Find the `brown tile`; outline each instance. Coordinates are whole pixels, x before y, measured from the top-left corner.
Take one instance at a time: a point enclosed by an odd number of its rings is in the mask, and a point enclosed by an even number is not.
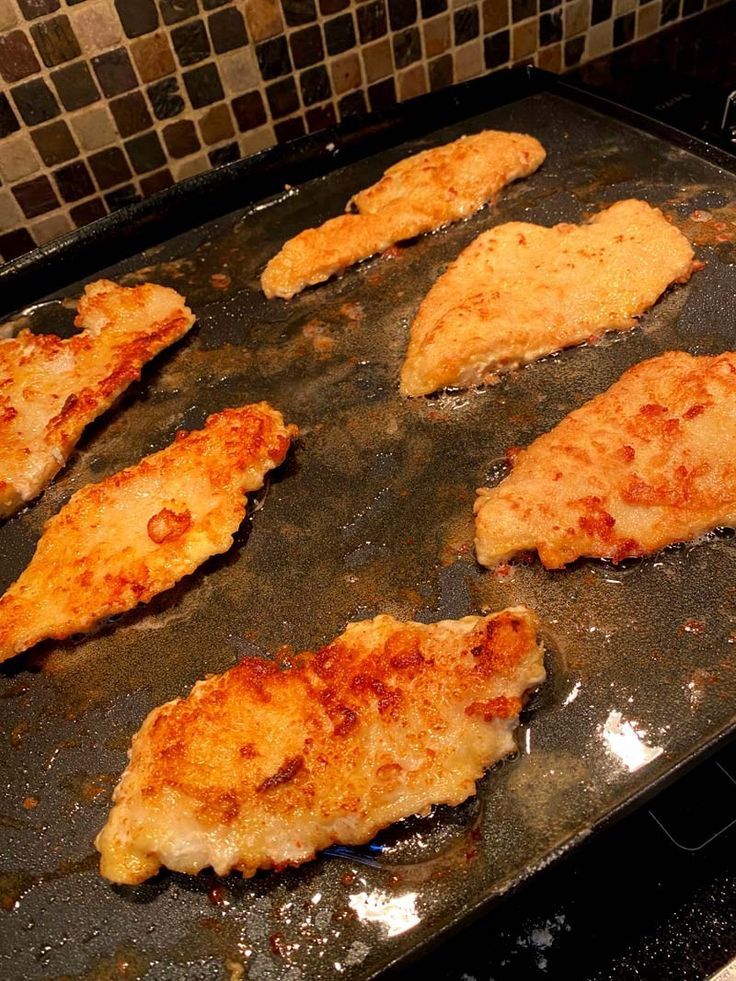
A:
[[[134,169],[137,174],[144,174],[164,166],[166,159],[158,134],[153,130],[125,141],[124,146]]]
[[[239,94],[257,86],[259,79],[258,68],[253,48],[249,45],[239,50],[227,53],[218,57],[218,65],[225,90],[231,94]]]
[[[590,0],[573,0],[573,2],[566,4],[564,10],[564,33],[566,38],[571,38],[586,31],[590,24]]]
[[[168,37],[165,32],[161,31],[137,39],[132,42],[131,47],[134,62],[139,76],[143,82],[151,82],[174,73],[176,69],[175,61]]]
[[[450,43],[451,26],[449,14],[445,14],[426,22],[421,26],[424,37],[425,57],[429,59],[436,57],[448,50]]]
[[[126,48],[120,47],[116,49],[97,56],[92,59],[92,65],[104,94],[108,96],[114,96],[130,90],[136,87],[138,83]]]
[[[96,107],[84,111],[71,117],[71,126],[81,146],[87,151],[96,150],[109,145],[116,141],[118,137],[116,128],[108,109],[104,107]]]
[[[431,91],[435,91],[453,84],[454,80],[454,74],[453,59],[451,54],[447,53],[429,62],[429,82]]]
[[[25,33],[19,29],[0,35],[0,75],[6,82],[16,82],[40,70],[40,64]]]
[[[122,37],[122,29],[113,7],[107,0],[88,0],[83,5],[71,11],[71,18],[74,29],[81,46],[87,56],[96,54],[118,43]]]
[[[255,41],[261,41],[273,37],[282,32],[284,27],[278,0],[245,0],[245,14],[248,31],[251,38]]]
[[[274,132],[278,143],[285,143],[303,136],[306,132],[304,120],[298,116],[293,118],[274,123]]]
[[[5,32],[12,30],[19,23],[19,16],[18,11],[13,0],[0,0],[0,31]]]
[[[512,31],[512,58],[516,62],[532,55],[537,47],[537,22],[532,20],[515,26]]]
[[[159,0],[159,5],[164,22],[167,25],[175,24],[194,16],[198,13],[197,0]]]
[[[200,63],[210,55],[210,45],[204,21],[200,18],[185,23],[172,29],[171,37],[180,66],[185,67]]]
[[[194,108],[200,108],[225,98],[217,67],[215,63],[211,62],[184,72],[183,79],[191,103]]]
[[[257,91],[252,91],[238,97],[232,101],[232,108],[238,128],[242,132],[258,128],[265,123],[267,118],[261,93]]]
[[[313,107],[306,112],[306,120],[308,132],[316,132],[330,127],[336,124],[337,120],[335,109],[331,102],[323,105]]]
[[[351,0],[319,0],[319,8],[321,13],[325,16],[341,12],[350,6]]]
[[[95,191],[90,172],[85,162],[81,160],[77,160],[53,171],[53,177],[62,199],[66,202],[73,202],[92,195]]]
[[[293,77],[288,77],[268,85],[266,89],[266,96],[273,119],[279,119],[290,115],[299,109],[299,98]]]
[[[166,126],[163,131],[163,138],[170,157],[177,159],[187,156],[200,150],[201,145],[196,133],[194,123],[190,120],[183,119],[172,123]]]
[[[396,101],[396,96],[395,83],[393,78],[387,78],[368,87],[367,94],[370,107],[372,111],[377,112],[395,105]]]
[[[397,69],[405,68],[421,60],[422,52],[421,38],[418,26],[413,26],[409,28],[393,35],[393,39],[394,61]]]
[[[537,57],[537,65],[542,69],[553,72],[558,72],[561,70],[562,58],[561,44],[556,44],[539,50]]]
[[[7,95],[4,93],[0,92],[0,139],[4,139],[20,129],[20,123]]]
[[[363,47],[362,54],[366,80],[369,83],[385,77],[393,72],[393,64],[391,44],[387,37],[380,41]]]
[[[330,67],[330,71],[333,89],[336,95],[340,95],[348,91],[358,88],[361,84],[361,70],[360,63],[357,53],[353,52],[335,58]]]
[[[319,65],[308,69],[300,74],[300,85],[303,103],[307,108],[326,101],[333,95],[328,72],[324,65]]]
[[[69,19],[66,15],[60,15],[34,25],[30,29],[36,47],[45,65],[51,67],[64,63],[78,57],[81,53],[80,46]]]
[[[504,0],[483,0],[482,11],[482,25],[484,34],[488,34],[499,30],[505,27],[509,21],[508,3]]]
[[[32,132],[32,138],[44,163],[48,166],[53,166],[77,156],[79,151],[72,135],[66,122],[62,120],[58,120],[49,124],[35,128]]]
[[[20,256],[30,251],[35,247],[35,243],[27,229],[21,228],[0,236],[0,255],[5,261],[9,261]]]
[[[38,171],[40,167],[40,160],[28,134],[23,133],[13,137],[4,139],[0,144],[0,178],[6,182],[17,181]]]
[[[40,176],[28,181],[13,186],[12,191],[24,214],[28,218],[36,217],[54,209],[59,205],[59,200],[47,176]]]
[[[320,26],[315,24],[291,33],[289,37],[289,43],[294,66],[298,69],[308,67],[324,60],[324,48]]]
[[[418,96],[427,92],[428,88],[424,65],[420,64],[416,64],[399,73],[398,82],[398,97],[401,102]]]
[[[30,231],[38,245],[42,245],[61,236],[71,230],[73,226],[69,217],[62,213],[58,213],[33,223],[30,227]]]
[[[79,109],[100,99],[100,93],[85,61],[79,61],[51,72],[51,78],[58,94],[60,100],[65,109],[70,110]]]
[[[116,188],[104,195],[104,200],[108,208],[112,211],[129,205],[141,200],[141,195],[137,192],[136,187],[132,184],[127,184],[124,186]]]
[[[315,0],[281,0],[281,5],[287,25],[292,27],[296,26],[300,26],[315,20],[317,16],[316,5]]]
[[[481,41],[480,39],[464,45],[455,51],[455,78],[457,82],[465,81],[482,73],[484,69],[483,58],[483,50]]]
[[[116,146],[105,149],[93,154],[89,158],[89,162],[99,187],[103,190],[110,188],[127,180],[131,177],[131,171],[127,161],[120,147]]]
[[[17,0],[18,5],[26,20],[32,20],[49,14],[59,9],[60,5],[60,0]]]
[[[109,107],[121,136],[127,137],[146,129],[154,124],[141,91],[134,91],[110,101]]]
[[[140,181],[141,190],[144,196],[149,196],[173,185],[174,181],[169,167],[164,169],[142,177]]]
[[[11,89],[11,94],[16,107],[21,117],[25,123],[32,126],[53,118],[59,115],[61,111],[57,100],[46,82],[41,77],[20,84]]]
[[[135,38],[153,31],[158,27],[159,21],[158,12],[154,0],[114,0],[116,9],[127,38]]]
[[[236,7],[227,7],[210,15],[207,24],[214,51],[218,54],[240,48],[249,43],[242,14]]]
[[[234,129],[230,111],[227,104],[220,104],[209,109],[199,120],[199,127],[202,138],[206,145],[211,145],[229,139],[234,135]]]
[[[234,162],[240,158],[240,153],[238,143],[234,141],[228,143],[214,149],[208,153],[208,160],[213,168]]]
[[[101,198],[96,198],[89,201],[85,202],[70,209],[70,216],[76,227],[81,227],[94,221],[102,217],[108,213],[106,207]]]
[[[180,114],[185,108],[185,103],[180,90],[178,80],[174,77],[168,77],[155,82],[147,88],[147,94],[155,117],[160,120],[171,118]]]

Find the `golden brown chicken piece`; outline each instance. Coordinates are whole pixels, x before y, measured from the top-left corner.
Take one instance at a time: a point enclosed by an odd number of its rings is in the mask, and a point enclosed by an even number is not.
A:
[[[404,395],[421,396],[446,387],[466,387],[492,381],[497,374],[609,331],[630,329],[672,283],[687,281],[695,268],[691,244],[659,211],[640,200],[619,201],[583,225],[560,224],[551,228],[516,221],[496,227],[478,237],[439,278],[422,303],[411,328],[407,354],[401,375],[401,390]]]
[[[89,630],[108,617],[127,611],[168,589],[212,555],[227,551],[246,513],[246,494],[262,488],[265,474],[283,461],[296,428],[285,426],[281,415],[264,402],[211,415],[202,430],[178,433],[172,445],[143,459],[138,464],[76,492],[56,516],[47,522],[33,558],[24,572],[0,599],[0,662],[46,638],[60,639]]]
[[[248,877],[258,870],[299,865],[332,843],[357,844],[368,842],[381,828],[413,813],[426,813],[436,802],[456,805],[472,795],[483,769],[515,750],[514,733],[526,691],[544,681],[543,650],[537,639],[537,619],[531,611],[521,606],[494,615],[428,624],[401,623],[386,615],[348,626],[341,636],[317,652],[300,655],[289,671],[263,659],[248,658],[225,673],[197,683],[189,695],[151,711],[133,742],[129,765],[114,793],[112,812],[97,840],[103,876],[118,883],[137,884],[155,874],[162,865],[191,875],[210,865],[221,876],[235,868]]]
[[[64,341],[54,334],[35,335],[25,330],[13,339],[0,340],[0,517],[7,516],[39,494],[66,462],[86,426],[108,408],[132,382],[138,379],[144,364],[191,329],[195,319],[182,297],[172,289],[149,283],[126,289],[104,279],[88,285],[79,303],[75,324],[83,331]]]
[[[318,284],[358,261],[385,250],[394,243],[412,238],[472,214],[490,200],[509,182],[533,173],[545,159],[545,151],[536,139],[528,135],[487,130],[411,156],[390,167],[379,182],[354,196],[347,208],[354,206],[358,213],[329,220],[320,227],[306,230],[290,240],[268,264],[262,276],[262,289],[267,297],[290,298],[307,286]]]
[[[670,352],[630,368],[609,390],[582,406],[516,456],[512,473],[495,488],[479,490],[476,505],[476,551],[479,563],[491,567],[523,551],[536,550],[546,568],[559,568],[583,555],[618,560],[650,553],[671,543],[689,540],[719,526],[736,523],[736,353],[697,358],[683,352]]]

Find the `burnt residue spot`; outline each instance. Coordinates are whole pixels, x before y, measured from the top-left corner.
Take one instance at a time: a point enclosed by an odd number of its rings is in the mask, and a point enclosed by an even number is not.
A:
[[[304,767],[304,758],[301,756],[295,756],[286,760],[277,771],[259,784],[256,788],[256,793],[264,793],[293,780]]]

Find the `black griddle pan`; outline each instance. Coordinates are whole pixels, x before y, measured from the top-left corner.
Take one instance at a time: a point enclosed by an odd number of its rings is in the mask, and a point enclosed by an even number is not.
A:
[[[191,334],[148,366],[141,381],[87,433],[71,463],[37,502],[0,526],[0,586],[5,589],[29,561],[42,527],[76,489],[131,464],[223,407],[267,398],[302,428],[301,438],[229,551],[150,604],[80,641],[40,645],[0,670],[2,780],[0,878],[1,977],[366,979],[400,964],[640,802],[734,733],[736,684],[736,546],[727,531],[621,566],[583,560],[565,571],[548,572],[536,561],[500,575],[480,570],[470,551],[474,490],[502,479],[506,448],[528,443],[643,359],[675,347],[707,355],[736,347],[736,176],[732,159],[536,72],[516,71],[422,98],[381,117],[306,139],[180,185],[0,269],[2,303],[15,312],[5,334],[23,327],[69,333],[82,282],[103,275],[129,285],[148,279],[180,289],[199,318]],[[248,879],[163,873],[139,888],[116,888],[99,878],[94,844],[133,734],[151,709],[246,656],[270,656],[285,644],[311,649],[341,632],[347,622],[383,612],[428,621],[520,604],[533,606],[544,622],[549,680],[523,714],[517,757],[492,769],[468,803],[394,826],[364,849],[336,849],[300,869]],[[575,221],[629,195],[659,206],[691,237],[705,266],[686,286],[674,288],[632,331],[553,356],[506,377],[491,388],[406,401],[397,395],[397,381],[409,322],[432,282],[475,236],[503,220]],[[504,191],[497,203],[464,222],[364,264],[290,302],[267,302],[257,289],[260,270],[288,237],[342,211],[349,197],[406,154],[488,127],[526,131],[541,139],[549,154],[540,172]]]

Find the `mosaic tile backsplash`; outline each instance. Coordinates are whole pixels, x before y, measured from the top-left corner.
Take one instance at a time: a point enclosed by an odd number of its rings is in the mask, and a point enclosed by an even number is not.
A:
[[[511,65],[532,62],[551,71],[566,70],[701,11],[706,0],[435,0],[67,0],[0,0],[0,259],[7,260],[182,179],[358,114]]]

